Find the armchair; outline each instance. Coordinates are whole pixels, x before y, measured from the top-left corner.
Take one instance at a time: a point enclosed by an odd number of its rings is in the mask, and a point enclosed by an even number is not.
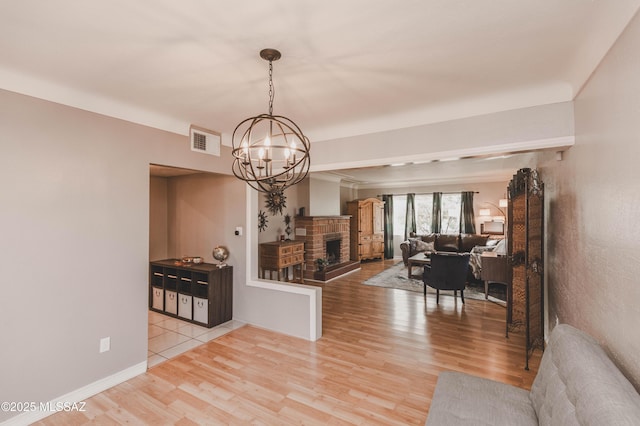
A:
[[[425,265],[423,274],[424,290],[424,294],[426,297],[426,287],[429,286],[436,289],[436,302],[439,303],[439,290],[454,290],[454,298],[457,294],[457,290],[460,290],[462,303],[464,303],[464,290],[466,283],[469,264],[470,254],[466,253],[461,254],[455,253],[449,253],[435,252],[431,254],[431,260],[430,265]]]

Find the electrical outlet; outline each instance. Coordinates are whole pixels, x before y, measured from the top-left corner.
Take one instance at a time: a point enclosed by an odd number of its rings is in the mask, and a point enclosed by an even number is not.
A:
[[[106,337],[101,339],[100,340],[100,348],[99,352],[102,353],[110,350],[110,337]]]

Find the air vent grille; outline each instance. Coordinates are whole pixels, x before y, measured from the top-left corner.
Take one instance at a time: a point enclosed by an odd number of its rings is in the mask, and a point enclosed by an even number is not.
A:
[[[192,126],[190,130],[191,148],[192,151],[213,155],[220,156],[220,151],[221,139],[220,135],[212,131],[206,130]]]
[[[196,131],[193,136],[193,148],[197,150],[199,150],[206,151],[207,147],[207,138],[205,134],[200,133]]]

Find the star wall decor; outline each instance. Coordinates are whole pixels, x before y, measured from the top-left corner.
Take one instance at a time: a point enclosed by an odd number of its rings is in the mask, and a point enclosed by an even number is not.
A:
[[[266,194],[266,208],[274,215],[278,214],[282,214],[282,209],[286,207],[286,198],[282,190],[277,188],[272,190]]]
[[[266,230],[267,226],[267,218],[265,212],[261,211],[260,209],[258,216],[258,226],[259,232]]]

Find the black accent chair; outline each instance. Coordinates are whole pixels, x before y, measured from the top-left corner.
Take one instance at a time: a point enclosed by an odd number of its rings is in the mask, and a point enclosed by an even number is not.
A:
[[[462,303],[464,303],[464,290],[466,283],[469,266],[470,254],[466,253],[461,254],[453,253],[433,252],[430,257],[431,260],[430,265],[425,265],[423,274],[424,290],[424,294],[426,297],[426,287],[429,286],[436,289],[436,302],[439,303],[439,290],[453,290],[456,298],[458,289],[460,291]]]

